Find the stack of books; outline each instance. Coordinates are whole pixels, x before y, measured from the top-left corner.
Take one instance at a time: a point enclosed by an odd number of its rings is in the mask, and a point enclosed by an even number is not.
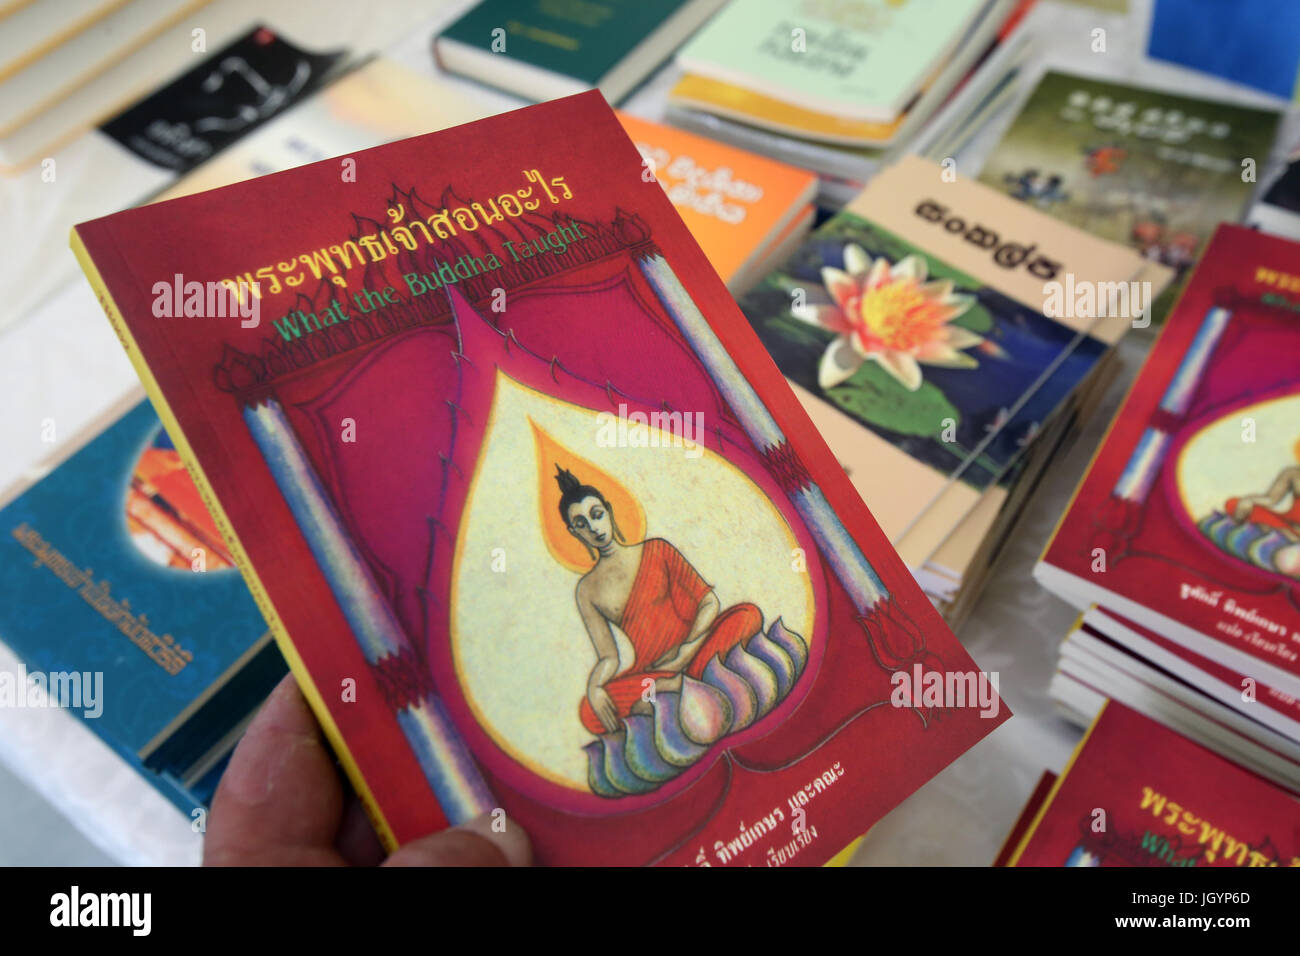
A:
[[[135,54],[166,38],[174,41],[177,64],[190,50],[189,38],[182,42],[176,29],[209,4],[210,0],[74,0],[52,7],[47,4],[6,4],[0,11],[0,168],[17,166],[98,119],[97,111],[109,111],[129,80],[147,74],[145,60]],[[134,62],[134,72],[122,66]]]
[[[1127,707],[1113,702],[1104,705],[1060,777],[1046,773],[1028,802],[995,865],[1046,867],[1300,867],[1300,839],[1295,826],[1300,803],[1291,795]],[[1173,893],[1146,899],[1137,893],[1124,913],[1154,915],[1159,926],[1209,926],[1205,901],[1198,893],[1194,902]],[[1244,901],[1229,892],[1218,901],[1223,905]],[[1173,903],[1189,904],[1180,912]]]
[[[0,206],[10,223],[23,225],[24,242],[12,244],[0,263],[0,328],[33,312],[76,278],[75,264],[64,253],[68,232],[74,224],[148,199],[370,58],[379,41],[386,43],[421,14],[410,4],[381,4],[367,10],[340,0],[321,0],[309,5],[278,5],[270,15],[257,0],[70,0],[57,3],[0,3]],[[483,115],[473,93],[443,88],[436,103],[418,89],[408,110],[401,94],[374,101],[369,110],[339,113],[340,119],[356,127],[381,126],[396,113],[427,113],[422,131]],[[408,82],[418,87],[434,82],[414,73]],[[337,143],[340,152],[372,144],[364,140],[354,145]]]
[[[1086,612],[1065,642],[1051,692],[1067,715],[1086,722],[1107,696],[1123,702],[1291,790],[1300,791],[1300,448],[1300,397],[1294,361],[1300,350],[1299,244],[1236,226],[1220,225],[1035,570],[1037,580]]]
[[[1026,51],[1027,37],[1012,30],[1033,0],[939,0],[926,4],[895,4],[882,0],[853,4],[804,3],[795,7],[772,0],[734,0],[680,50],[676,63],[685,73],[669,93],[668,118],[677,125],[816,171],[822,178],[822,201],[839,206],[859,191],[872,173],[938,130],[924,128],[961,88],[971,109],[996,96]]]
[[[1114,346],[1126,329],[1143,321],[1145,302],[1169,276],[1132,250],[1072,228],[974,181],[950,177],[942,166],[911,156],[882,171],[854,201],[816,230],[796,255],[741,299],[742,309],[901,556],[953,625],[969,611],[1030,490],[1081,417],[1088,416],[1115,371]],[[1094,292],[1122,288],[1122,303]]]
[[[122,87],[111,77],[146,54],[153,43],[54,105],[43,108],[29,121],[9,132],[0,127],[0,202],[15,223],[23,222],[26,236],[0,264],[0,327],[31,312],[76,275],[75,265],[63,253],[67,232],[75,222],[138,202],[169,186],[219,152],[309,96],[340,71],[347,60],[342,52],[312,53],[284,40],[262,24],[247,24],[227,41],[216,42],[234,25],[227,16],[202,21],[210,30],[202,35],[215,45],[203,55],[195,56],[187,29],[183,41],[170,29],[156,43],[168,38],[180,55],[180,68],[172,75],[169,56],[154,59]],[[0,104],[7,86],[13,79],[0,81]]]

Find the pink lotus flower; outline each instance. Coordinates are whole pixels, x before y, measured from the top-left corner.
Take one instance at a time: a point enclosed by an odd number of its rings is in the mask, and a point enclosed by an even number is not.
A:
[[[818,381],[824,390],[846,381],[869,359],[877,362],[908,390],[915,391],[922,383],[921,364],[959,368],[976,368],[979,362],[961,350],[985,344],[983,336],[949,323],[976,302],[974,296],[954,294],[951,280],[928,281],[925,259],[912,254],[893,265],[884,256],[874,260],[857,244],[848,244],[844,251],[845,270],[825,266],[821,272],[824,285],[835,304],[805,305],[791,310],[796,318],[839,334],[828,348],[819,365]]]

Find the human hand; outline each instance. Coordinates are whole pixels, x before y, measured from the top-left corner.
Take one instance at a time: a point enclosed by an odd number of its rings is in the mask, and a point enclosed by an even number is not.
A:
[[[608,733],[612,733],[618,730],[619,720],[617,709],[611,697],[604,687],[598,685],[589,687],[588,694],[588,700],[594,712]]]
[[[681,671],[689,665],[702,644],[707,635],[703,634],[681,644],[651,665],[651,669],[668,671],[676,673]]]
[[[683,647],[679,648],[665,655],[651,665],[651,669],[657,671],[665,671],[676,673],[683,669],[690,661],[690,656],[683,653]]]
[[[291,674],[275,688],[248,728],[232,756],[214,797],[204,847],[204,865],[334,866],[361,865],[412,866],[487,866],[526,865],[531,862],[531,847],[522,829],[511,821],[504,832],[494,832],[487,814],[466,824],[411,841],[387,857],[356,795],[345,796],[343,783],[317,723]]]

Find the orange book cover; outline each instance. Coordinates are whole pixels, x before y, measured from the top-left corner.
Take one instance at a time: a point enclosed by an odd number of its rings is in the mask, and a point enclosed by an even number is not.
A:
[[[657,178],[690,231],[722,279],[730,286],[746,267],[757,261],[804,211],[816,192],[817,178],[813,173],[680,130],[619,112],[619,120],[643,156],[643,176]]]

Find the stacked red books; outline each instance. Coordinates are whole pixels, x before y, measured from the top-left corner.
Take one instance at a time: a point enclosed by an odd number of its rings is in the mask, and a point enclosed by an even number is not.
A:
[[[1293,790],[1300,790],[1300,449],[1300,244],[1227,224],[1219,228],[1034,572],[1041,582],[1086,612],[1065,642],[1053,692],[1065,711],[1086,723],[1107,697],[1119,700]]]
[[[1105,705],[1064,771],[1048,789],[1041,783],[1022,816],[1029,824],[1015,829],[1008,841],[1007,866],[1251,867],[1300,866],[1300,806],[1293,796],[1126,707],[1113,702]],[[1226,916],[1239,898],[1196,895],[1195,899],[1166,899],[1162,905],[1178,903],[1200,907],[1197,918]],[[1131,902],[1145,905],[1153,901],[1137,899]]]

